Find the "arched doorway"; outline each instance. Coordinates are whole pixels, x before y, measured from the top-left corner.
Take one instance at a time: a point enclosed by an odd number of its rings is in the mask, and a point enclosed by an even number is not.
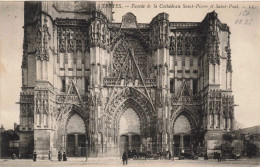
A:
[[[141,143],[140,138],[140,120],[137,114],[134,109],[130,108],[126,109],[122,115],[121,115],[119,123],[119,131],[120,141],[119,145],[120,155],[126,150],[131,151],[129,150],[134,150],[138,152],[140,151],[140,147]]]
[[[69,118],[66,128],[67,138],[67,142],[66,146],[67,154],[68,156],[81,157],[86,155],[86,129],[84,121],[80,115],[75,113]]]
[[[129,139],[128,134],[124,134],[123,132],[119,132],[122,128],[120,124],[120,119],[124,117],[122,115],[127,113],[127,110],[132,110],[135,116],[135,120],[139,120],[139,126],[140,132],[136,133],[134,130],[131,136],[136,142],[138,146],[134,146],[139,150],[142,151],[147,149],[147,140],[150,136],[151,127],[154,127],[155,124],[151,124],[151,121],[154,115],[154,111],[152,106],[145,94],[136,89],[131,87],[127,87],[117,92],[112,99],[107,105],[105,110],[107,114],[107,123],[108,127],[106,133],[107,136],[116,137],[111,140],[107,140],[108,143],[114,151],[109,150],[106,152],[110,154],[120,155],[120,152],[123,151],[124,145],[129,147]],[[130,130],[125,133],[131,132]],[[121,141],[119,140],[121,135]],[[109,141],[114,141],[113,143]]]
[[[173,131],[174,149],[174,156],[178,156],[181,152],[190,152],[192,151],[191,138],[191,126],[190,122],[186,116],[181,114],[177,117],[173,127]]]

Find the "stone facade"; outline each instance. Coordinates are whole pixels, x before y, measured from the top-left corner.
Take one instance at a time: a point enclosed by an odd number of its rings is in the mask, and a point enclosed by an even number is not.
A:
[[[220,22],[215,12],[208,13],[202,22],[170,22],[166,13],[161,13],[154,17],[150,23],[144,24],[137,23],[136,18],[132,13],[128,13],[122,17],[122,23],[112,23],[112,10],[109,6],[109,2],[25,2],[24,15],[24,37],[22,71],[22,90],[20,98],[21,146],[34,142],[34,148],[40,157],[46,157],[50,149],[55,156],[59,150],[68,151],[68,146],[71,141],[77,149],[84,148],[88,156],[119,155],[120,136],[119,132],[121,115],[128,109],[134,110],[139,118],[140,124],[140,145],[141,151],[148,150],[157,152],[166,151],[174,151],[174,146],[184,149],[183,139],[179,146],[173,143],[175,122],[180,115],[186,121],[189,138],[188,147],[192,150],[201,147],[209,151],[214,149],[215,136],[219,136],[226,131],[232,131],[234,119],[234,100],[232,94],[232,74],[229,26]],[[85,134],[80,130],[74,134],[66,128],[71,118],[80,120],[70,126],[82,126],[78,129],[85,129]],[[79,146],[79,135],[85,135],[85,140],[81,141],[82,147]],[[180,133],[181,139],[186,136]],[[75,156],[80,154],[76,150]],[[67,132],[72,133],[70,138]]]

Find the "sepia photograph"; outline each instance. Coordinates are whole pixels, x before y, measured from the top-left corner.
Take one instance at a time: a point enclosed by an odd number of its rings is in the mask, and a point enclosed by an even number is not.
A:
[[[171,166],[182,167],[210,167],[214,166],[255,167],[260,166],[260,89],[258,88],[260,81],[260,1],[141,1],[0,1],[0,163],[0,167],[28,167],[32,166],[43,167],[50,166],[54,167],[109,166],[113,167],[126,165],[136,167],[140,166],[149,167]]]

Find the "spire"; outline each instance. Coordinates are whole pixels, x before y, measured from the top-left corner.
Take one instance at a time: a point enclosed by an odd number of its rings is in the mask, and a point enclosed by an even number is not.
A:
[[[220,42],[219,38],[218,34],[219,35],[216,27],[217,27],[219,21],[217,17],[217,13],[214,11],[210,13],[208,13],[207,18],[208,18],[207,23],[207,37],[206,42],[205,49],[208,55],[209,63],[212,64],[219,64],[220,62],[220,55],[219,46]]]

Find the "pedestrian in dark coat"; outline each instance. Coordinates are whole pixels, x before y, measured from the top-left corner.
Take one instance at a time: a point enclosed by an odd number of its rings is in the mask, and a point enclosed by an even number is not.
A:
[[[67,156],[65,152],[63,154],[63,161],[67,161]]]
[[[222,153],[220,151],[219,156],[219,162],[223,161],[222,160]]]
[[[34,151],[33,156],[33,161],[36,161],[37,157],[36,151]]]
[[[12,160],[15,160],[16,158],[16,154],[13,154],[12,156]]]
[[[125,151],[122,156],[123,164],[124,166],[126,164],[127,166],[128,156],[128,155],[126,151]]]
[[[61,161],[62,157],[62,155],[60,151],[58,153],[58,161]]]
[[[51,151],[49,151],[48,155],[48,159],[51,160]]]
[[[208,158],[207,151],[204,156],[204,160],[208,160]]]

